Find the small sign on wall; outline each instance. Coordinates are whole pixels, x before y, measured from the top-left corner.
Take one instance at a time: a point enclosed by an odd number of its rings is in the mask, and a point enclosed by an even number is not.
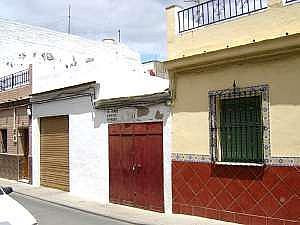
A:
[[[128,108],[126,109],[121,110],[119,109],[107,109],[106,112],[106,118],[108,123],[120,122],[135,121],[136,121],[137,117],[137,109],[133,108]]]
[[[137,109],[133,109],[132,108],[128,109],[124,111],[122,111],[122,114],[121,112],[120,116],[121,121],[136,121],[137,119]]]
[[[141,106],[136,106],[138,107],[117,108],[106,109],[105,112],[106,117],[106,121],[109,123],[137,122],[154,121],[163,121],[168,112],[168,107],[167,109],[157,106],[153,107]]]
[[[115,122],[119,121],[119,109],[107,109],[106,112],[106,116],[107,122]]]

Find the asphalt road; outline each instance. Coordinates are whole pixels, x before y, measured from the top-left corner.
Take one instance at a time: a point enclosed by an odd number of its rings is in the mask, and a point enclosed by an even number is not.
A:
[[[14,193],[10,195],[12,197],[24,206],[28,210],[32,213],[32,214],[38,221],[40,225],[131,225],[131,224],[116,220],[104,217],[86,213],[81,211],[60,206],[54,204],[24,196],[19,194]]]

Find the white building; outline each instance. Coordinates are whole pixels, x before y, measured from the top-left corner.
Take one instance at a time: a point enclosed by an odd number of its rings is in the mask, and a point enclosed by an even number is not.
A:
[[[77,195],[103,203],[114,202],[126,204],[126,199],[112,200],[113,192],[109,190],[112,168],[109,164],[111,148],[110,144],[109,125],[115,123],[119,124],[130,123],[134,124],[148,122],[158,122],[162,125],[160,150],[163,156],[160,160],[163,169],[161,189],[163,188],[162,204],[158,208],[150,206],[145,208],[155,210],[171,212],[171,176],[170,125],[170,113],[167,105],[168,95],[165,91],[168,87],[168,81],[160,78],[144,75],[139,55],[123,44],[112,42],[91,41],[75,36],[2,20],[0,20],[0,45],[3,50],[0,54],[0,70],[9,73],[27,68],[30,63],[32,67],[32,172],[33,185],[37,186],[41,185],[68,191],[72,194]],[[141,96],[128,99],[138,99],[138,102],[129,101],[130,105],[122,97]],[[144,208],[149,203],[140,204],[135,200],[133,205]],[[117,99],[121,104],[106,106]],[[99,108],[95,109],[95,101]],[[121,166],[117,169],[121,171]]]
[[[150,76],[155,76],[160,77],[165,79],[169,79],[168,72],[164,62],[159,61],[155,60],[153,60],[151,61],[143,62],[144,73],[149,75]]]

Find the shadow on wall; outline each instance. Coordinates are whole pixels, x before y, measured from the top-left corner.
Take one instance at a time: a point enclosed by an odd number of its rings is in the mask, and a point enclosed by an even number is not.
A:
[[[282,56],[282,58],[262,61],[263,60],[231,64],[224,66],[198,71],[189,72],[185,71],[177,75],[176,80],[176,96],[175,105],[173,109],[173,113],[188,112],[208,112],[208,91],[227,89],[233,87],[234,79],[236,82],[238,87],[247,87],[265,84],[268,84],[270,88],[270,102],[271,106],[282,105],[288,105],[293,106],[300,105],[300,98],[298,97],[300,94],[299,87],[300,79],[299,75],[300,55],[295,55],[293,56]]]
[[[239,166],[240,167],[235,166],[223,165],[217,165],[211,164],[211,177],[219,178],[220,179],[224,180],[233,179],[237,179],[241,181],[242,182],[247,182],[247,179],[250,183],[254,180],[262,180],[264,176],[265,168],[265,166],[254,166],[250,167],[244,166],[245,167]]]
[[[94,118],[94,128],[98,128],[102,125],[100,124],[104,124],[107,123],[105,113],[105,111],[101,110],[95,109]]]

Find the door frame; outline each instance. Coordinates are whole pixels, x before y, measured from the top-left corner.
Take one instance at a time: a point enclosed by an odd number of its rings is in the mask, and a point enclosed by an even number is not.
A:
[[[166,124],[168,123],[164,121],[146,121],[136,122],[132,121],[134,122],[124,122],[112,123],[108,124],[108,145],[109,143],[110,134],[109,130],[111,125],[118,124],[135,124],[144,123],[142,124],[149,123],[160,123],[162,126],[161,134],[162,140],[161,153],[162,159],[161,163],[162,169],[162,195],[163,199],[162,208],[164,213],[172,213],[172,203],[171,170],[171,157],[170,144],[171,144],[170,140],[166,139],[165,136],[166,134],[169,139],[170,137],[170,124]],[[134,207],[139,207],[133,203],[133,205],[124,203],[126,204],[125,205],[133,206]],[[108,146],[108,154],[110,154],[110,146]],[[109,201],[111,201],[110,198],[109,196]],[[110,171],[110,167],[109,165],[109,169]],[[122,203],[118,203],[116,204],[120,204]],[[167,127],[165,126],[168,125]],[[109,193],[110,195],[110,190]]]
[[[30,139],[29,131],[29,127],[18,127],[17,130],[18,134],[17,144],[17,148],[21,147],[24,159],[23,158],[24,162],[22,165],[22,172],[19,176],[19,180],[26,180],[30,181],[30,167],[29,163],[30,147],[30,142],[29,137]],[[19,150],[18,151],[19,153]]]

